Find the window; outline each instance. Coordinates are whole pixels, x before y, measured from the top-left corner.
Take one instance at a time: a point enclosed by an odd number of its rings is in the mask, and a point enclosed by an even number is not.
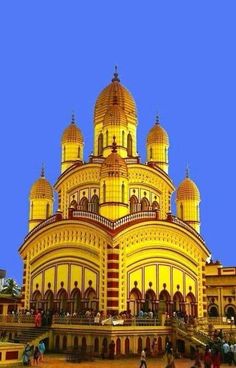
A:
[[[130,156],[131,158],[132,154],[132,137],[130,133],[129,133],[127,137],[127,152],[128,156]]]
[[[103,135],[104,134],[100,133],[98,139],[98,155],[102,155],[103,153]]]

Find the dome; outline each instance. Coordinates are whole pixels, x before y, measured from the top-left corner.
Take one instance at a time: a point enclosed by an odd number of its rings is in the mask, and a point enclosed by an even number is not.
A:
[[[176,199],[179,200],[195,200],[200,201],[200,193],[195,183],[188,177],[186,177],[180,184],[178,188],[177,189],[177,194]]]
[[[111,125],[127,125],[127,120],[126,116],[124,112],[120,106],[116,104],[114,104],[108,109],[106,114],[105,114],[103,126]]]
[[[116,151],[116,143],[113,142],[113,149],[111,153],[105,160],[102,165],[101,170],[101,177],[128,177],[128,173],[127,166],[125,161]]]
[[[33,199],[38,199],[42,198],[51,199],[53,198],[53,191],[52,187],[48,181],[46,179],[44,175],[44,171],[42,169],[41,177],[32,185],[30,193],[30,198]]]
[[[94,124],[103,123],[103,121],[108,109],[114,105],[114,102],[121,107],[125,114],[128,121],[134,124],[138,123],[137,122],[136,111],[136,105],[134,100],[131,94],[120,82],[117,71],[115,73],[111,83],[106,87],[102,91],[99,95],[97,99],[95,104],[94,117]]]
[[[147,144],[160,143],[164,144],[169,145],[169,140],[168,135],[164,128],[160,126],[159,122],[157,122],[150,130],[147,137]]]
[[[81,131],[77,126],[74,121],[74,117],[72,115],[72,121],[70,125],[65,129],[62,136],[61,141],[62,144],[67,143],[82,143],[83,145],[83,137]]]

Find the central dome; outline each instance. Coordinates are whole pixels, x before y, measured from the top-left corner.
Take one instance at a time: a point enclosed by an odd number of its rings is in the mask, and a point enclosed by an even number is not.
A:
[[[113,149],[109,156],[106,158],[101,167],[101,176],[102,178],[107,177],[128,177],[128,171],[126,163],[124,159],[117,153],[116,148],[116,144],[117,143],[113,142]]]
[[[107,111],[110,107],[114,105],[114,101],[121,107],[125,114],[128,122],[132,123],[136,125],[137,124],[136,105],[134,100],[131,94],[120,82],[117,71],[116,71],[113,78],[111,83],[106,87],[102,91],[99,95],[97,99],[95,104],[94,117],[94,124],[96,125],[100,123],[103,123],[105,115]]]

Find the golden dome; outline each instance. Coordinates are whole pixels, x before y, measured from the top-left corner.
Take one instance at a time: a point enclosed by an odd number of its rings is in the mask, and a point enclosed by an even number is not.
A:
[[[67,143],[82,143],[83,145],[83,137],[81,131],[77,126],[75,123],[74,116],[73,114],[72,116],[72,121],[70,125],[65,129],[62,136],[61,141],[62,144]]]
[[[137,124],[136,105],[134,100],[131,94],[120,82],[118,76],[117,69],[114,74],[114,78],[113,78],[111,83],[106,87],[105,87],[99,95],[96,101],[94,113],[94,124],[103,123],[103,121],[108,109],[115,104],[119,105],[124,112],[126,116],[128,122],[135,124]]]
[[[156,122],[152,128],[150,130],[147,137],[147,144],[159,143],[163,143],[164,144],[169,145],[169,140],[168,135],[164,128],[160,126],[159,122]]]
[[[101,177],[128,177],[128,171],[127,166],[125,161],[116,151],[116,144],[117,143],[113,142],[113,149],[111,153],[105,160],[102,165],[101,170]]]
[[[42,169],[41,177],[32,185],[30,193],[30,198],[33,199],[39,199],[43,198],[48,199],[52,199],[53,197],[53,191],[52,187],[48,181],[46,179],[44,175],[44,171]]]
[[[177,192],[176,199],[179,200],[195,200],[200,201],[200,193],[196,184],[187,176],[180,184],[178,188],[177,187]]]
[[[126,115],[122,109],[118,104],[115,104],[111,106],[107,111],[104,118],[104,126],[109,125],[127,125],[127,120]]]

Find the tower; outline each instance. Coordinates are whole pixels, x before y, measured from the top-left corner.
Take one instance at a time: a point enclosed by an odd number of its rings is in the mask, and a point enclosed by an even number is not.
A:
[[[168,174],[168,157],[169,139],[167,133],[164,128],[160,125],[159,121],[159,117],[157,115],[156,120],[156,121],[154,125],[149,132],[147,138],[147,142],[146,146],[147,152],[147,161],[148,163],[152,163],[159,167],[160,168]]]
[[[112,148],[112,140],[114,135],[116,137],[117,151],[121,157],[137,157],[136,138],[137,119],[136,112],[136,107],[135,102],[131,94],[120,82],[116,67],[115,72],[111,82],[107,87],[105,87],[98,97],[95,105],[94,116],[94,155],[107,157],[110,153]]]
[[[108,157],[106,158],[101,167],[100,190],[101,195],[100,198],[100,214],[105,217],[109,218],[111,220],[115,220],[128,214],[129,210],[128,201],[128,171],[127,166],[124,159],[117,153],[117,147],[114,136],[112,151]]]
[[[177,213],[177,217],[188,223],[190,225],[198,232],[200,232],[200,215],[199,210],[200,198],[200,194],[198,189],[194,181],[189,178],[189,173],[187,168],[186,173],[186,178],[182,181],[177,189],[176,201]]]
[[[79,162],[81,163],[83,160],[83,148],[84,144],[83,137],[81,131],[76,124],[74,114],[72,114],[72,119],[70,124],[64,131],[61,140],[61,173],[63,173],[66,169],[74,164],[74,163]]]
[[[42,167],[41,176],[32,186],[29,199],[30,203],[29,214],[29,231],[30,231],[41,222],[51,216],[53,212],[53,189],[49,182],[45,179],[44,170]]]

